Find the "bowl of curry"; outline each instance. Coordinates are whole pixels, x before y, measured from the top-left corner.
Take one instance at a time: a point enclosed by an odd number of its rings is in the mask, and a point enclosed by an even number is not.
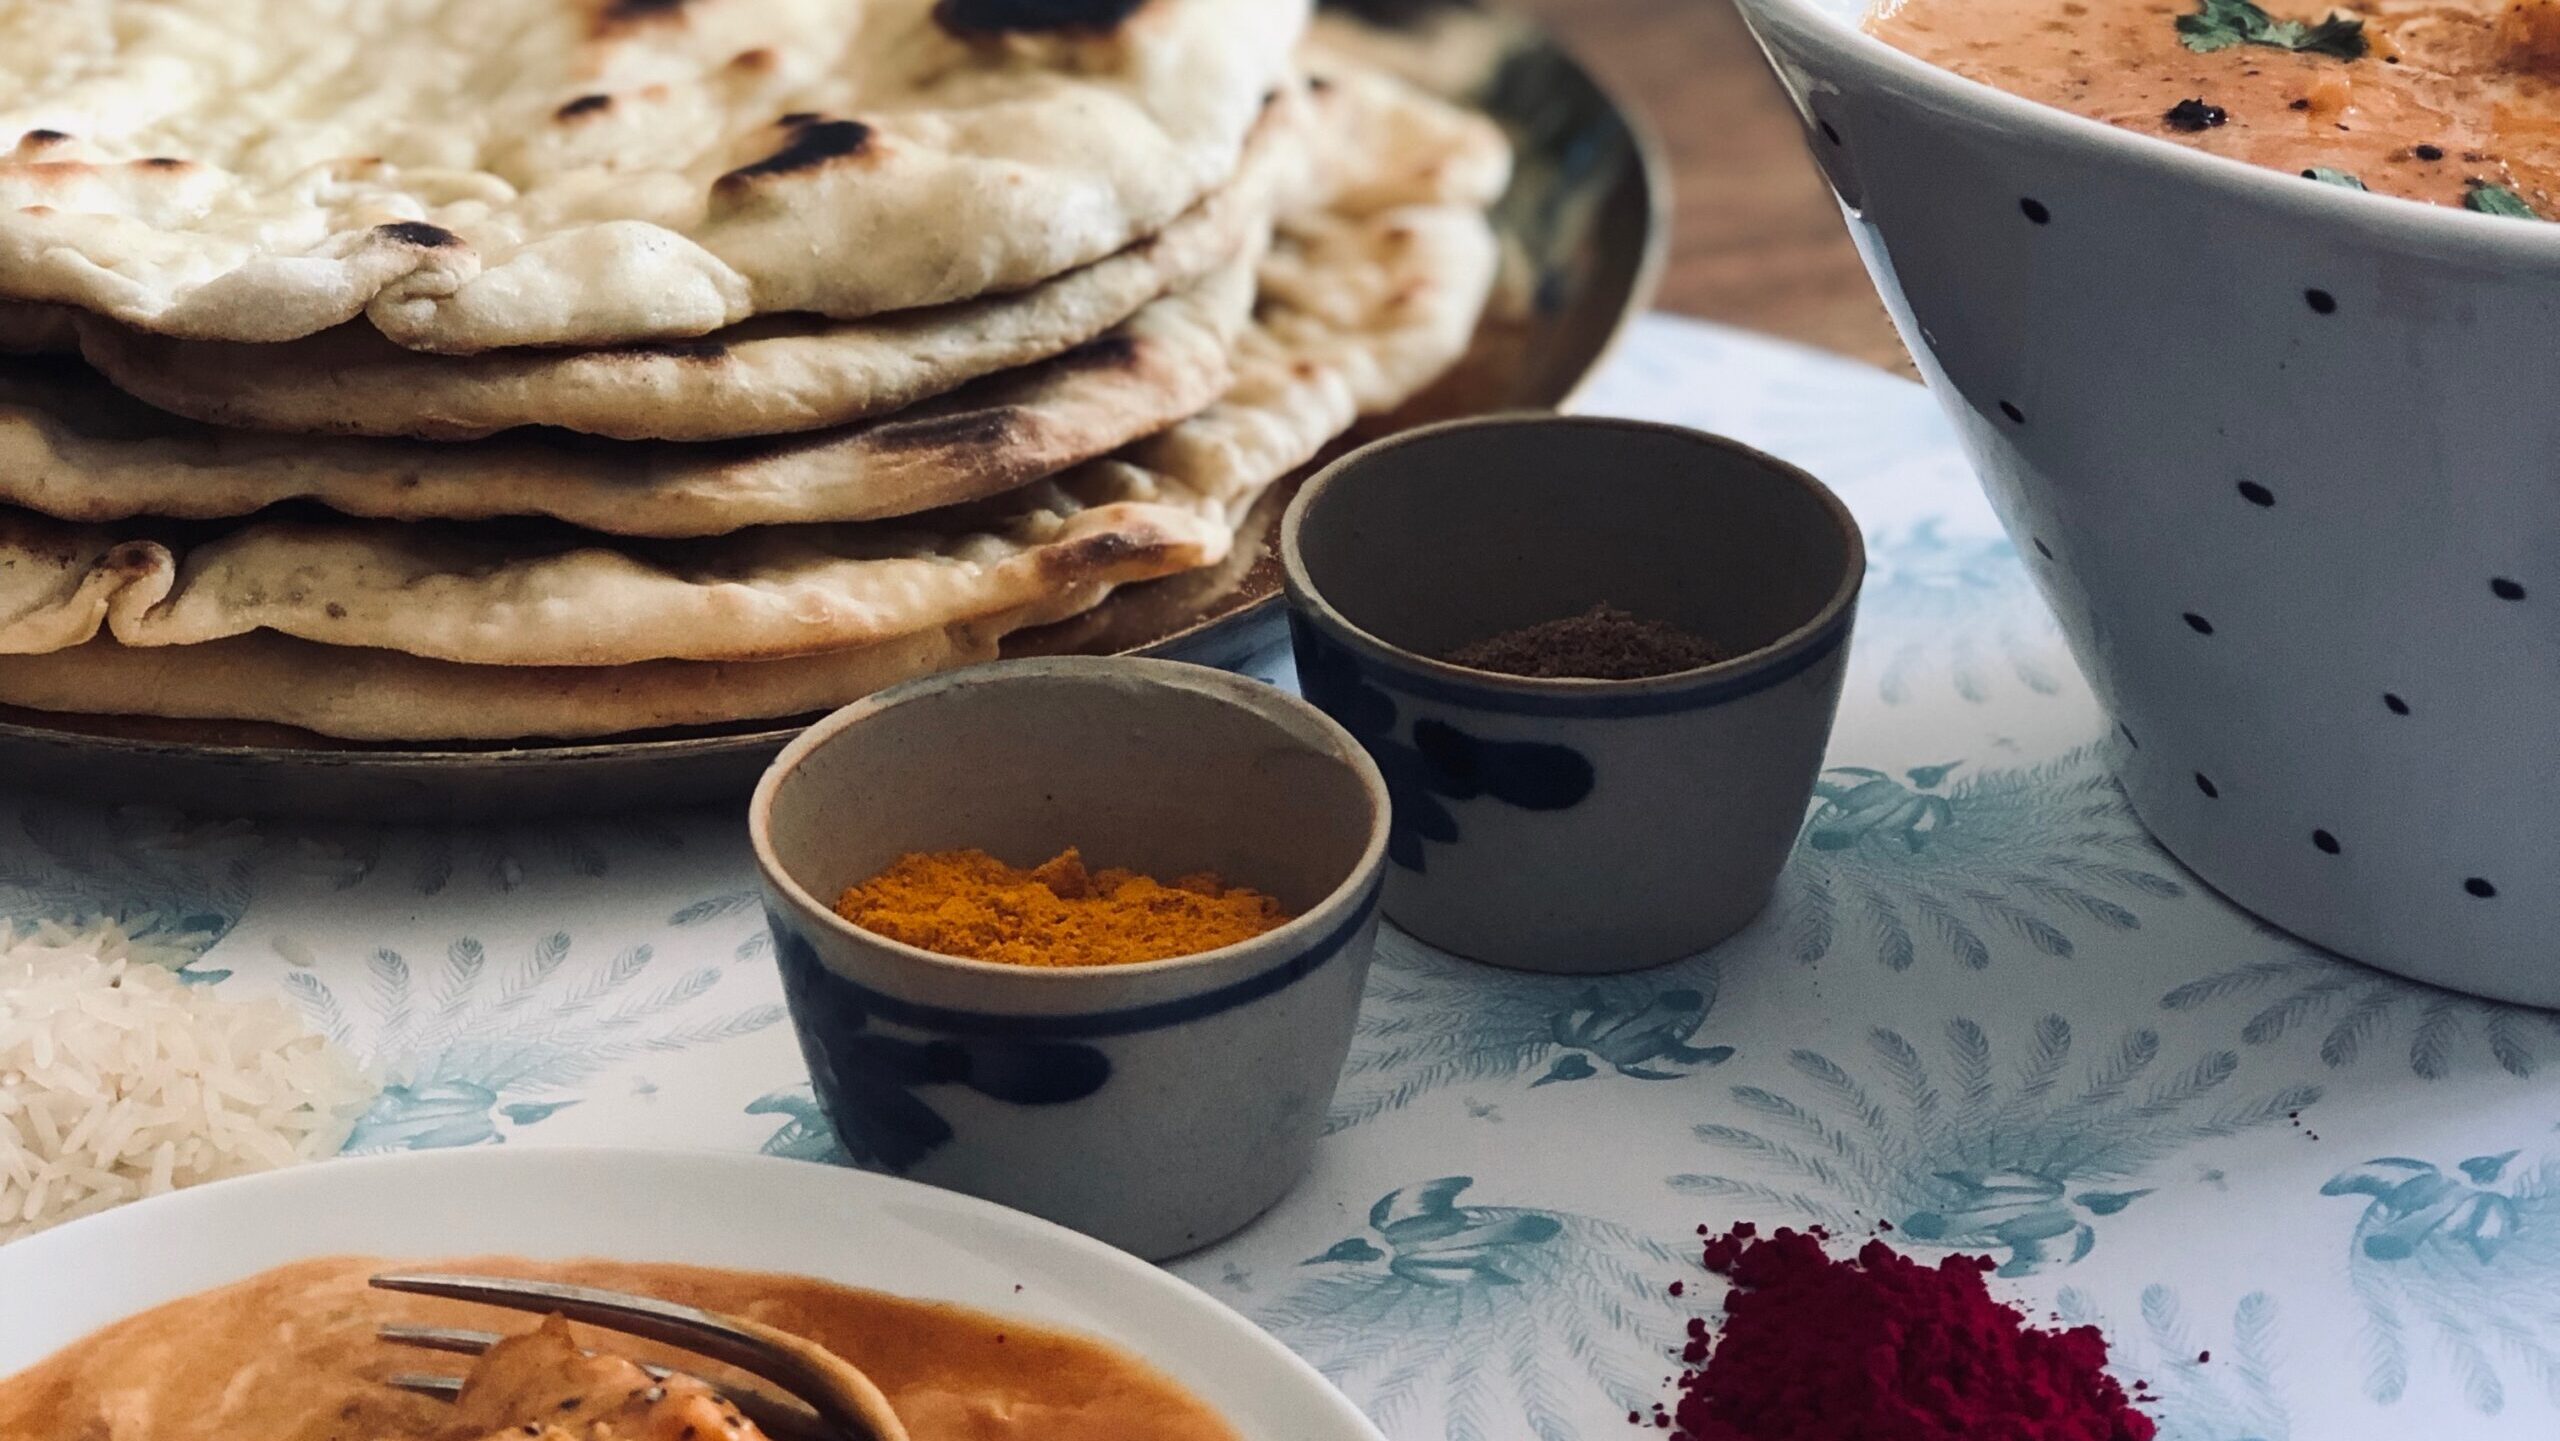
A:
[[[2108,742],[2128,795],[2159,841],[2219,891],[2309,941],[2407,975],[2509,1000],[2560,1004],[2547,941],[2560,916],[2560,773],[2547,765],[2549,716],[2560,709],[2560,389],[2560,110],[2560,5],[2086,0],[1741,0],[1890,311],[2114,722]]]
[[[368,1276],[415,1266],[596,1285],[752,1318],[822,1345],[869,1375],[912,1441],[1382,1441],[1377,1430],[1300,1358],[1200,1290],[1100,1243],[985,1202],[865,1172],[759,1156],[569,1148],[491,1148],[352,1159],[205,1185],[71,1223],[0,1250],[0,1436],[23,1441],[776,1441],[727,1407],[700,1408],[696,1375],[729,1386],[747,1379],[712,1362],[613,1331],[561,1330],[539,1317],[373,1289]],[[385,1344],[374,1329],[387,1322],[492,1330],[511,1341],[478,1361]],[[391,1383],[417,1372],[469,1374],[477,1383],[453,1401],[420,1397]],[[686,1374],[638,1387],[633,1362],[663,1363]]]

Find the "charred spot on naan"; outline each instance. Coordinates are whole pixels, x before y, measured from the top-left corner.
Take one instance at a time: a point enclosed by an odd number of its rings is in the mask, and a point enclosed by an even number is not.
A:
[[[1163,529],[1143,520],[1107,526],[1065,543],[1042,548],[1038,553],[1039,570],[1049,584],[1068,585],[1100,579],[1128,580],[1186,567],[1191,563],[1188,546]]]
[[[34,160],[71,143],[73,137],[66,132],[46,128],[25,131],[8,158],[19,160]]]
[[[697,0],[589,0],[595,9],[590,28],[598,36],[608,36],[655,24],[682,23],[683,12]]]
[[[1150,0],[939,0],[933,11],[933,20],[947,32],[963,38],[1019,33],[1065,33],[1108,34],[1118,29],[1148,4]]]
[[[1141,369],[1148,358],[1148,350],[1138,338],[1126,333],[1109,333],[1073,347],[1053,358],[1050,365],[1063,370]]]
[[[1016,404],[979,404],[911,418],[885,420],[872,427],[867,438],[871,447],[878,452],[931,452],[951,456],[955,465],[970,464],[973,457],[992,454],[1008,447],[1054,444],[1054,425],[1036,409]],[[1156,353],[1142,342],[1127,335],[1108,334],[1064,352],[1044,363],[1051,372],[1121,370],[1135,373],[1146,368]]]
[[[610,109],[613,104],[613,98],[610,94],[596,93],[578,97],[560,106],[554,113],[555,119],[566,122],[597,114]]]
[[[934,451],[963,456],[1000,447],[1014,440],[1026,424],[1026,415],[1016,406],[995,406],[915,419],[886,421],[873,428],[869,437],[874,449],[885,452]]]
[[[874,128],[856,120],[805,118],[786,116],[782,122],[792,133],[784,144],[766,157],[723,174],[714,184],[715,193],[729,198],[747,194],[760,181],[777,177],[809,175],[840,164],[859,163],[874,155]]]
[[[426,249],[438,249],[465,245],[460,236],[440,226],[420,221],[400,221],[374,226],[375,234],[390,242]]]
[[[113,574],[125,581],[135,580],[158,572],[170,559],[169,552],[157,542],[146,540],[128,540],[117,544],[104,553],[95,564],[96,570]]]
[[[638,343],[595,352],[602,357],[628,357],[636,359],[666,359],[705,362],[721,360],[729,355],[729,346],[713,339]]]

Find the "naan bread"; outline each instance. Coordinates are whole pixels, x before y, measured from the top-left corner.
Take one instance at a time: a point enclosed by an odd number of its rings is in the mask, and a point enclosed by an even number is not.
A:
[[[241,516],[283,502],[308,499],[350,515],[399,520],[467,520],[539,515],[610,534],[665,538],[716,535],[742,526],[887,518],[994,494],[1079,462],[1197,411],[1228,385],[1227,354],[1251,300],[1246,270],[1267,234],[1256,226],[1241,256],[1189,293],[1154,302],[1099,344],[1029,369],[990,378],[877,422],[772,441],[703,445],[600,442],[545,432],[510,433],[470,444],[267,435],[191,423],[132,401],[79,368],[49,361],[0,366],[0,501],[66,520],[101,522],[146,515],[193,519]],[[1503,191],[1508,145],[1492,123],[1381,76],[1310,54],[1307,65],[1320,91],[1300,127],[1313,133],[1305,161],[1275,156],[1273,184],[1302,236],[1402,205],[1481,210]],[[1327,270],[1298,277],[1285,257],[1270,275],[1294,305],[1321,311],[1329,286],[1350,295],[1379,276],[1355,250],[1310,250],[1301,242],[1292,253],[1328,256]],[[474,367],[489,361],[418,357],[416,365]],[[20,338],[45,340],[32,324]]]
[[[747,526],[889,518],[1000,493],[1106,452],[1200,410],[1230,385],[1229,353],[1251,312],[1259,244],[1190,291],[1150,303],[1124,325],[1067,354],[862,425],[773,440],[691,444],[594,440],[553,432],[522,432],[469,443],[280,435],[218,428],[172,417],[130,399],[75,365],[52,359],[0,363],[0,501],[66,520],[239,517],[286,501],[309,500],[349,515],[414,521],[543,516],[608,534],[659,537],[712,536]]]
[[[173,337],[269,342],[308,336],[362,316],[399,345],[461,355],[509,345],[604,345],[699,336],[759,314],[803,311],[846,319],[1022,288],[1108,256],[1166,225],[1232,176],[1256,114],[1286,80],[1307,0],[6,0],[0,8],[0,211],[0,296],[75,306]]]
[[[1018,292],[844,322],[803,314],[764,315],[693,341],[583,350],[517,348],[464,357],[429,355],[393,344],[366,322],[351,322],[301,340],[269,344],[174,339],[64,307],[0,306],[0,349],[73,348],[117,387],[159,409],[216,425],[266,431],[463,440],[535,424],[617,439],[698,441],[780,435],[849,424],[918,403],[980,377],[1049,359],[1119,324],[1151,300],[1189,287],[1258,246],[1283,188],[1301,184],[1304,98],[1293,93],[1258,129],[1239,178],[1161,231],[1118,253]]]
[[[1234,526],[1268,483],[1306,463],[1365,408],[1391,408],[1427,384],[1461,354],[1495,271],[1496,244],[1482,217],[1459,207],[1414,207],[1343,224],[1308,242],[1393,272],[1328,314],[1280,307],[1239,345],[1237,386],[1203,414],[1043,489],[1019,524],[1054,527],[1052,544],[1023,551],[994,529],[938,538],[933,562],[889,556],[871,573],[834,569],[821,590],[793,589],[771,541],[746,540],[727,579],[655,569],[631,551],[470,552],[462,564],[395,570],[423,557],[416,527],[362,527],[377,548],[347,573],[332,566],[350,552],[265,523],[181,556],[146,540],[87,549],[111,537],[25,518],[0,548],[0,646],[39,653],[0,657],[0,702],[55,711],[274,721],[351,739],[432,741],[586,736],[811,713],[909,675],[989,657],[1008,631],[1064,619],[1098,604],[1115,583],[1221,559]],[[560,665],[562,657],[778,654],[825,627],[870,643],[785,659]],[[1023,602],[1014,581],[1035,572],[1052,590]],[[539,664],[491,665],[421,657],[419,650],[475,662],[503,656]],[[704,541],[692,565],[740,541]],[[920,627],[895,635],[892,614]]]
[[[943,628],[872,647],[792,660],[729,663],[661,662],[611,668],[462,666],[386,651],[331,648],[264,633],[198,647],[129,650],[103,638],[77,650],[0,659],[0,703],[56,713],[142,715],[281,723],[344,740],[445,743],[616,736],[663,729],[815,714],[908,679],[995,659],[1005,633],[1074,615],[1101,602],[1098,593],[1062,594],[1043,610]]]
[[[1416,204],[1464,205],[1483,211],[1501,198],[1511,178],[1514,152],[1495,122],[1368,64],[1350,59],[1328,45],[1312,42],[1302,50],[1302,68],[1310,92],[1309,125],[1303,143],[1312,160],[1307,185],[1291,209],[1294,214],[1316,209],[1356,217]]]
[[[258,520],[202,538],[154,533],[154,525],[70,526],[21,511],[0,511],[0,653],[40,653],[82,644],[104,628],[125,646],[191,646],[263,629],[336,646],[376,647],[469,664],[606,666],[658,659],[763,660],[862,646],[1037,601],[1062,588],[1173,573],[1218,560],[1249,492],[1304,460],[1363,409],[1390,406],[1461,353],[1491,282],[1493,245],[1483,220],[1468,211],[1428,208],[1339,223],[1272,268],[1326,307],[1311,311],[1279,297],[1239,348],[1240,379],[1229,399],[1112,462],[1083,468],[955,516],[948,512],[907,525],[771,526],[700,540],[605,545],[583,532],[521,526],[390,524],[335,518]]]
[[[386,645],[424,656],[495,665],[611,665],[658,658],[767,659],[863,646],[1037,602],[1064,590],[1175,573],[1223,556],[1228,536],[1216,516],[1131,497],[1112,472],[1092,472],[1018,491],[987,516],[950,519],[950,529],[916,530],[894,525],[765,527],[709,541],[603,547],[577,532],[527,534],[528,527],[371,526],[361,522],[269,520],[194,544],[0,514],[0,650],[48,651],[82,643],[105,627],[128,646],[191,645],[265,628],[335,645]]]

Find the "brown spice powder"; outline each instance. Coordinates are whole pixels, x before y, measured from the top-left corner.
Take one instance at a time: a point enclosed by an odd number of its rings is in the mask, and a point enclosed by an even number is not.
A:
[[[1668,623],[1639,617],[1616,607],[1601,603],[1582,615],[1539,623],[1468,644],[1441,657],[1451,664],[1518,677],[1626,680],[1649,678],[1704,666],[1726,658],[1710,641]]]

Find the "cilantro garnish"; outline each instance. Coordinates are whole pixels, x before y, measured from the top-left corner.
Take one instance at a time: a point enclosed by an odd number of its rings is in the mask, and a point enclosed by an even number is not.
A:
[[[2327,167],[2312,167],[2301,172],[2303,177],[2322,183],[2359,191],[2365,191],[2369,188],[2356,175],[2343,170]]]
[[[2517,193],[2503,186],[2475,180],[2471,182],[2462,202],[2464,208],[2479,213],[2520,219],[2539,220],[2543,218]]]
[[[2175,26],[2185,47],[2205,54],[2245,43],[2353,60],[2366,55],[2367,43],[2361,18],[2335,13],[2316,23],[2275,19],[2251,0],[2201,0],[2201,8],[2195,13],[2176,17]]]

